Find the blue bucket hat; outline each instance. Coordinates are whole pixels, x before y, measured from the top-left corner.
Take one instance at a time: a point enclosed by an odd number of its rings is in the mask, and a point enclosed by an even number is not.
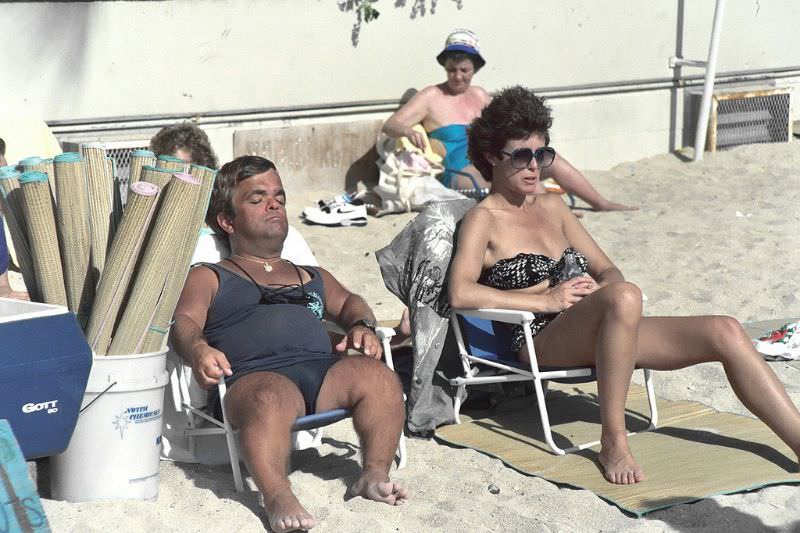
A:
[[[481,55],[477,36],[472,31],[465,29],[456,29],[448,35],[444,49],[438,54],[436,58],[439,64],[444,66],[447,56],[447,52],[453,52],[457,51],[466,53],[472,56],[475,66],[475,72],[483,67],[486,62]]]

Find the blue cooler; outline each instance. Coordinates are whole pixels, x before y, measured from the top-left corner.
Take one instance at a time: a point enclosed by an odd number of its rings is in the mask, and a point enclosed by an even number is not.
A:
[[[76,424],[92,364],[92,354],[74,314],[68,311],[65,307],[0,298],[0,374],[2,381],[0,388],[0,418],[8,420],[26,460],[58,454],[67,448]]]

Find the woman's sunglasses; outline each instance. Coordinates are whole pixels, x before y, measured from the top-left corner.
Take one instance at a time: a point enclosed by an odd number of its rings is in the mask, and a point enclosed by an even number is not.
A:
[[[556,152],[552,147],[543,147],[533,150],[530,148],[524,147],[515,149],[511,153],[501,149],[502,154],[510,156],[511,166],[516,169],[525,169],[529,168],[533,160],[536,160],[537,167],[541,169],[549,167],[553,162],[555,158]]]

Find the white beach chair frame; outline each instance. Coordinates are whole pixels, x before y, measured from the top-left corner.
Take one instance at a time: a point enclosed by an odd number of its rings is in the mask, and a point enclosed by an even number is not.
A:
[[[466,385],[472,385],[521,381],[533,381],[540,418],[546,442],[557,456],[571,453],[598,445],[600,440],[575,445],[562,449],[554,442],[545,399],[547,381],[572,378],[586,378],[592,375],[592,367],[572,367],[555,370],[540,371],[531,333],[531,324],[535,318],[533,312],[502,309],[484,309],[472,310],[454,309],[450,321],[457,342],[464,374],[449,380],[451,384],[458,387],[454,402],[454,415],[456,423],[460,423],[461,398],[464,394]],[[523,327],[526,345],[530,358],[530,370],[519,368],[470,354],[464,339],[458,319],[459,315],[466,317],[473,317],[511,324],[517,324]],[[649,426],[643,431],[649,431],[657,427],[658,419],[657,407],[650,369],[643,369],[650,413]],[[627,434],[634,435],[635,431]]]

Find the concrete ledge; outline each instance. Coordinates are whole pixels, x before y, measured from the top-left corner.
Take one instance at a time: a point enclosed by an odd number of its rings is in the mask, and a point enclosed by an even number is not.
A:
[[[274,162],[285,181],[291,183],[291,188],[295,190],[299,187],[334,190],[353,190],[359,182],[370,184],[377,183],[378,171],[375,162],[377,155],[374,146],[382,124],[382,120],[364,120],[360,121],[246,130],[235,130],[233,138],[233,150],[234,158],[245,154],[262,156]]]

